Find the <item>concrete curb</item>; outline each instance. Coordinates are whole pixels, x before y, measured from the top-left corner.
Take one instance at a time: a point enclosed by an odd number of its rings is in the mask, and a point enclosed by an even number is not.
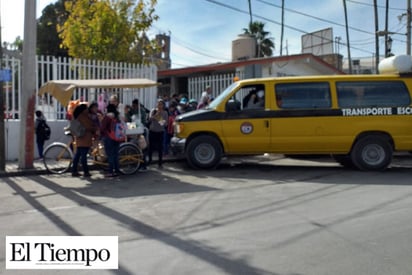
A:
[[[41,170],[39,169],[31,168],[33,169],[23,169],[15,171],[1,171],[0,174],[0,178],[7,177],[14,177],[23,176],[38,175],[49,174],[46,169]]]
[[[9,177],[27,176],[36,175],[42,175],[51,174],[45,168],[43,164],[44,163],[36,163],[33,168],[25,169],[19,169],[17,163],[13,162],[8,162],[10,163],[6,163],[6,171],[0,171],[0,178]],[[182,158],[176,157],[178,158],[167,158],[163,160],[164,163],[171,162],[177,162],[184,161],[184,159]],[[92,170],[101,170],[101,169],[98,165],[90,164],[89,165],[89,169]],[[153,160],[153,164],[157,164],[157,159]],[[68,173],[70,172],[65,172]]]
[[[38,162],[34,164],[34,168],[28,169],[19,169],[16,162],[10,162],[6,164],[6,171],[0,171],[0,178],[7,177],[29,176],[32,175],[43,175],[50,174],[45,168],[43,164]],[[409,168],[412,167],[412,155],[409,153],[396,153],[394,156],[394,160],[392,164],[396,167],[405,167]],[[281,160],[286,159],[284,155],[280,155],[276,154],[273,155],[269,154],[263,155],[257,155],[253,156],[253,162],[268,162]],[[226,161],[233,164],[240,163],[244,163],[249,161],[251,156],[247,156],[245,159],[241,156],[230,158],[223,158],[222,161]],[[183,162],[186,160],[181,156],[176,156],[172,157],[166,157],[163,161],[164,163],[177,162]],[[103,170],[98,166],[93,164],[89,164],[90,170]],[[322,161],[322,159],[316,158],[305,158],[299,160],[307,160]],[[333,162],[332,158],[324,157],[323,160],[327,159],[327,161]],[[154,159],[152,164],[157,164],[158,159]]]

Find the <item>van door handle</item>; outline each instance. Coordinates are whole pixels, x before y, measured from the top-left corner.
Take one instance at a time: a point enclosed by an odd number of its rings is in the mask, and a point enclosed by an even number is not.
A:
[[[265,120],[265,127],[268,128],[269,128],[269,121],[267,120]]]

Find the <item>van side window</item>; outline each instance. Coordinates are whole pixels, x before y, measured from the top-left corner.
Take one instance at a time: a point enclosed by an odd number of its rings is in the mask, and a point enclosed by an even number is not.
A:
[[[309,83],[281,83],[275,85],[276,103],[279,108],[288,109],[302,109],[323,108],[327,108],[331,107],[330,87],[328,82],[311,82]]]
[[[336,85],[339,107],[345,108],[358,107],[387,107],[410,106],[410,97],[406,85],[401,81],[369,81],[367,82],[337,82]]]

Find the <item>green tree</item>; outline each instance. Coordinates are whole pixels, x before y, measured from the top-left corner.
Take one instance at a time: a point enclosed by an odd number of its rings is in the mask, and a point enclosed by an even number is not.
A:
[[[23,41],[20,36],[17,36],[13,43],[5,42],[3,42],[3,46],[8,49],[14,51],[24,52],[23,51]]]
[[[271,38],[267,38],[270,34],[271,33],[264,30],[265,24],[262,22],[256,21],[249,23],[249,28],[244,28],[244,34],[247,34],[252,35],[256,38],[257,42],[257,46],[256,51],[257,55],[255,56],[260,57],[271,56],[273,55],[274,43]]]
[[[157,0],[122,0],[118,1],[108,0],[77,0],[75,1],[67,1],[65,7],[69,15],[68,19],[58,27],[63,46],[68,49],[69,55],[77,58],[94,59],[109,61],[144,63],[150,63],[150,58],[158,49],[156,41],[147,39],[146,32],[158,18],[154,13]]]
[[[37,20],[37,53],[41,55],[47,55],[64,57],[68,57],[68,50],[62,47],[62,41],[58,34],[57,27],[59,24],[63,24],[67,19],[69,14],[65,9],[65,3],[69,0],[60,0],[53,4],[50,4],[43,9],[41,17]]]

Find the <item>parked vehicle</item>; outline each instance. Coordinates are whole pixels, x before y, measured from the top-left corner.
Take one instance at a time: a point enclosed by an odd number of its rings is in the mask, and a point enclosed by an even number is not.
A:
[[[196,168],[211,168],[217,166],[224,155],[251,155],[269,153],[308,155],[333,155],[338,162],[345,166],[355,167],[361,170],[384,170],[389,166],[394,151],[412,151],[412,76],[404,73],[375,75],[358,75],[308,76],[250,79],[242,80],[233,83],[211,102],[207,109],[195,111],[178,116],[175,122],[175,136],[171,142],[175,151],[184,153],[190,166]],[[263,105],[258,106],[257,100],[263,100]]]

